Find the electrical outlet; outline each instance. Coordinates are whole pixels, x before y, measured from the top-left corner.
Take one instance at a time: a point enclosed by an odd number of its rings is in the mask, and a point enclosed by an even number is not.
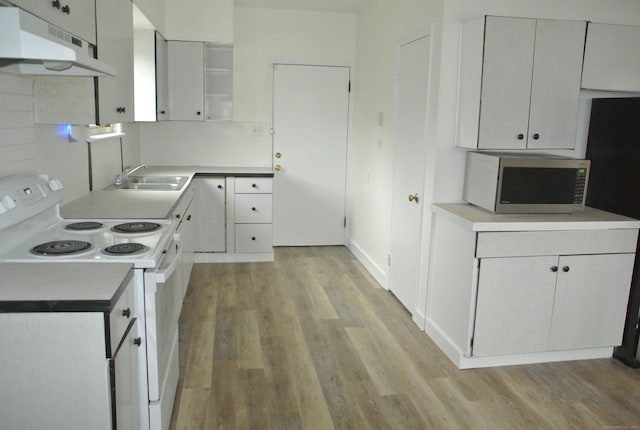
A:
[[[262,124],[253,124],[252,129],[252,136],[263,136],[264,134],[264,125]]]

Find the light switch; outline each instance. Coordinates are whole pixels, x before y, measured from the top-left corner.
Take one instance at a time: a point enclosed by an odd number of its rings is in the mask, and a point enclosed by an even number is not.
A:
[[[62,190],[64,187],[61,181],[57,179],[51,179],[48,183],[50,189],[55,192],[56,191]]]

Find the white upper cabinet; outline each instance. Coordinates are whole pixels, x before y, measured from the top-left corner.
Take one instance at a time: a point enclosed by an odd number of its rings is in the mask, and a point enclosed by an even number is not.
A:
[[[94,1],[80,0],[12,0],[12,3],[49,22],[93,44],[96,45],[95,5]]]
[[[168,51],[167,42],[159,32],[155,32],[155,55],[156,77],[156,121],[163,121],[168,119],[169,104],[168,87]]]
[[[192,40],[221,43],[233,43],[233,20],[234,0],[165,0],[166,32],[162,34],[169,40]]]
[[[586,41],[582,82],[582,87],[586,89],[598,90],[640,92],[640,27],[619,25],[589,23]]]
[[[96,0],[97,24],[98,58],[103,61],[116,67],[118,72],[117,76],[112,77],[108,76],[98,78],[98,122],[102,124],[134,121],[134,49],[133,26],[133,6],[130,0]]]
[[[169,120],[198,121],[204,121],[204,42],[168,41],[168,76],[169,98]]]
[[[572,149],[575,145],[575,139],[586,22],[497,17],[489,16],[463,24],[461,31],[457,145],[468,148],[489,149]]]

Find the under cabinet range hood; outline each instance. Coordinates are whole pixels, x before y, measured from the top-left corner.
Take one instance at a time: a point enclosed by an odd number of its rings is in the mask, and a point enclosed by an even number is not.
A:
[[[115,68],[90,56],[89,51],[90,44],[47,22],[17,7],[0,7],[0,72],[30,75],[75,76],[115,76],[117,72]]]

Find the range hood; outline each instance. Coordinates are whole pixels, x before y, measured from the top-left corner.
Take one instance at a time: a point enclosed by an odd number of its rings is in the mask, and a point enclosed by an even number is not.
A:
[[[47,22],[27,12],[16,7],[0,7],[0,72],[31,75],[78,76],[113,76],[117,74],[117,69],[90,56],[90,44]]]

